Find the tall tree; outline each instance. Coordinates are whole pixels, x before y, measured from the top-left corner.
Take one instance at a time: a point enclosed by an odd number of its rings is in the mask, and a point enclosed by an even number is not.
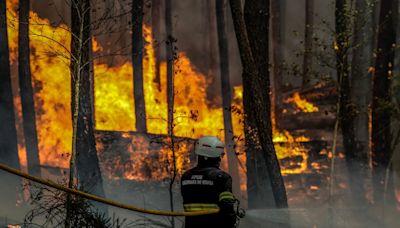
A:
[[[9,56],[7,25],[6,12],[6,1],[0,1],[0,121],[1,125],[0,130],[0,163],[5,164],[17,169],[21,168],[20,167],[18,152],[16,127],[11,80]],[[10,196],[15,196],[16,188],[18,188],[18,180],[9,175],[2,172],[0,175],[0,180],[1,190],[4,200],[1,205],[9,209],[9,210],[15,207],[16,198]]]
[[[155,80],[159,87],[159,90],[161,90],[160,83],[160,64],[161,60],[160,47],[159,48],[161,36],[160,34],[161,8],[161,0],[152,0],[151,13],[152,33],[154,42],[155,62],[156,67],[155,76],[156,74]]]
[[[269,85],[269,77],[261,74],[259,70],[267,66],[259,67],[260,56],[269,53],[260,50],[268,44],[268,36],[262,35],[268,32],[269,0],[260,1],[256,0],[250,0],[246,1],[246,7],[248,11],[254,15],[248,15],[245,23],[240,0],[230,0],[230,5],[237,39],[243,68],[243,100],[245,113],[247,120],[255,120],[255,124],[251,125],[246,125],[246,128],[250,128],[250,132],[257,131],[257,138],[262,150],[262,155],[267,167],[270,178],[272,188],[275,201],[276,207],[281,208],[288,208],[286,191],[280,169],[280,167],[272,140],[272,130],[270,114]],[[247,30],[251,35],[257,35],[254,39],[249,38]],[[256,53],[253,58],[252,50]],[[268,86],[264,86],[267,81]],[[256,24],[261,22],[263,25]]]
[[[366,170],[368,166],[369,140],[369,129],[368,125],[369,117],[369,111],[368,107],[370,102],[370,93],[372,80],[368,72],[368,69],[371,63],[372,57],[373,37],[369,35],[374,33],[372,26],[371,10],[373,9],[368,6],[368,0],[355,1],[355,11],[353,35],[353,48],[351,74],[351,103],[354,108],[354,128],[355,150],[353,154],[354,156],[349,158],[350,163],[349,170],[354,196],[357,197],[360,202],[365,202],[365,191],[363,187],[366,176]]]
[[[244,100],[244,106],[246,114],[245,123],[245,137],[247,173],[248,180],[247,184],[248,188],[248,203],[250,208],[270,208],[275,207],[270,181],[271,181],[268,169],[262,155],[264,153],[263,149],[259,144],[259,137],[257,127],[257,123],[255,117],[255,113],[250,111],[252,105]],[[254,3],[250,1],[245,3],[244,15],[246,22],[246,26],[249,37],[251,48],[255,48],[255,40],[259,35],[260,42],[257,50],[252,49],[256,61],[255,63],[260,77],[262,77],[261,83],[262,90],[267,94],[263,94],[263,96],[268,96],[268,103],[269,101],[269,90],[270,86],[269,82],[268,61],[268,55],[269,51],[268,44],[269,14],[268,7],[269,1],[261,1],[264,5],[264,9],[255,9]],[[260,15],[255,15],[253,10],[260,10]],[[264,118],[271,118],[270,111],[268,107],[268,115]],[[249,23],[253,20],[262,20],[257,23]],[[263,31],[256,34],[254,29],[259,29]],[[250,96],[247,91],[243,93],[248,95],[246,96]],[[245,88],[244,81],[243,81],[243,85]],[[271,122],[269,123],[272,127]],[[261,26],[261,28],[256,27]]]
[[[174,96],[173,66],[174,60],[174,46],[175,38],[173,37],[172,24],[172,4],[171,0],[166,0],[165,15],[166,37],[166,46],[167,68],[167,93],[168,115],[168,123],[169,123],[173,122]],[[168,124],[168,134],[173,131],[172,130],[172,124]]]
[[[279,129],[280,127],[280,119],[282,111],[282,76],[283,60],[282,33],[281,29],[283,24],[281,20],[282,4],[280,0],[271,0],[270,2],[271,10],[270,8],[271,20],[271,27],[272,49],[272,74],[273,72],[272,81],[272,99],[273,97],[272,108],[273,112],[275,121],[275,127]],[[264,67],[263,72],[267,69]],[[265,49],[268,50],[268,47]],[[245,13],[246,16],[246,10]]]
[[[20,91],[22,107],[23,121],[23,128],[24,132],[28,166],[28,172],[36,176],[41,176],[38,143],[35,114],[34,98],[31,75],[30,64],[29,30],[29,18],[30,0],[19,0],[19,26],[18,49],[18,58],[19,62],[18,66],[19,78]]]
[[[89,56],[91,51],[90,42],[91,38],[90,5],[90,0],[73,0],[71,6],[71,28],[72,32],[71,51],[71,63],[70,67],[71,73],[71,88],[72,92],[71,99],[71,103],[73,126],[73,143],[70,164],[70,176],[69,187],[73,187],[72,186],[76,168],[79,185],[83,190],[88,191],[96,195],[104,197],[103,181],[101,175],[95,142],[93,124],[91,87],[90,64],[91,64]],[[67,201],[67,212],[66,227],[70,227],[69,220],[70,209]],[[105,211],[104,206],[99,206],[101,210]]]
[[[305,21],[305,31],[304,48],[303,65],[302,88],[305,88],[311,84],[312,76],[312,51],[313,33],[314,19],[313,21],[314,13],[314,0],[306,0]]]
[[[374,198],[376,202],[382,202],[385,178],[384,171],[388,167],[392,152],[390,146],[391,145],[390,108],[390,89],[391,79],[393,75],[394,55],[394,50],[396,42],[396,30],[393,9],[397,9],[397,0],[384,0],[386,1],[381,1],[376,55],[375,72],[373,79],[372,118],[372,159],[373,169],[374,191]]]
[[[215,9],[215,5],[213,0],[207,0],[206,5],[206,9],[207,19],[206,21],[208,25],[206,34],[208,34],[208,48],[207,46],[209,56],[208,57],[208,77],[213,81],[215,81],[215,77],[217,73],[218,65],[217,59],[218,55],[218,50],[216,40],[217,42],[217,22]]]
[[[144,5],[144,0],[139,0],[137,1],[132,1],[132,58],[133,62],[134,84],[134,93],[135,107],[136,125],[136,129],[138,132],[145,133],[147,132],[146,116],[144,95],[143,80],[143,52],[144,48],[143,41],[143,16],[144,12],[143,9]]]
[[[224,135],[225,143],[227,150],[227,154],[229,170],[233,180],[233,191],[236,196],[239,197],[241,196],[240,185],[240,181],[238,168],[238,164],[234,144],[234,140],[231,110],[231,99],[232,101],[231,92],[230,77],[229,66],[228,43],[225,24],[225,0],[216,0],[216,14],[217,28],[218,38],[219,54],[220,70],[221,80],[222,104],[223,108],[224,128]]]
[[[173,69],[174,65],[175,55],[175,45],[174,47],[175,39],[173,36],[172,17],[172,0],[166,0],[165,5],[165,17],[166,39],[166,47],[167,69],[167,95],[168,129],[168,134],[170,138],[171,142],[171,147],[173,163],[172,177],[170,183],[169,191],[170,197],[170,204],[171,210],[174,210],[173,196],[172,191],[172,187],[174,183],[177,174],[175,156],[174,133],[174,73]],[[175,222],[174,217],[171,217],[171,223],[172,227],[175,227]]]
[[[346,158],[347,165],[349,170],[360,170],[355,168],[358,164],[357,157],[356,158],[357,152],[355,146],[354,117],[354,109],[351,100],[350,80],[348,59],[349,47],[349,35],[350,31],[348,26],[350,21],[348,5],[346,4],[346,0],[336,0],[335,11],[335,44],[336,64],[336,68],[339,85],[339,118],[341,126],[343,142]],[[359,186],[356,186],[354,182],[349,184],[354,194],[358,194]]]

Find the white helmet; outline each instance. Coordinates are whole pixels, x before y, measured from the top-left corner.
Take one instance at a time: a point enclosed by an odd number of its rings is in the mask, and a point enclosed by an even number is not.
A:
[[[219,157],[224,154],[224,145],[217,137],[213,136],[205,136],[198,139],[195,146],[195,153],[202,156],[206,157],[215,158]]]

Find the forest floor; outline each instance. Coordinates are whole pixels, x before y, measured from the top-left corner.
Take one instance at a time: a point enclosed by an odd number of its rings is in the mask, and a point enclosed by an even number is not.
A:
[[[303,194],[303,198],[299,197],[294,199],[290,197],[292,193],[289,192],[290,206],[290,210],[269,209],[247,210],[246,217],[241,221],[240,228],[248,228],[277,227],[287,223],[287,213],[289,213],[292,227],[356,227],[386,227],[390,228],[400,227],[400,221],[399,219],[400,211],[396,211],[391,205],[370,207],[361,207],[351,200],[351,196],[346,194],[347,190],[341,190],[341,196],[334,199],[331,208],[323,189],[313,193],[307,196]],[[105,189],[107,198],[128,204],[150,209],[166,210],[170,210],[168,186],[168,182],[144,182],[121,180],[105,180]],[[114,218],[125,219],[136,227],[156,228],[159,227],[170,227],[170,217],[151,216],[110,207],[109,210],[109,216]],[[6,227],[5,224],[14,224],[22,222],[25,214],[31,207],[27,204],[23,204],[18,211],[13,211],[1,210],[0,223],[0,227]],[[182,204],[178,183],[173,188],[174,198],[174,211],[182,211]],[[182,228],[183,218],[182,217],[175,218],[176,228]],[[321,198],[317,197],[319,194]]]

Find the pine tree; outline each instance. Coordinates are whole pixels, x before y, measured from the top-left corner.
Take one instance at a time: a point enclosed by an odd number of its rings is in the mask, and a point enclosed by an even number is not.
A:
[[[29,173],[36,176],[41,176],[38,143],[35,114],[34,95],[33,91],[31,74],[30,63],[29,31],[29,16],[30,0],[19,0],[19,23],[18,58],[19,62],[18,66],[20,91],[22,107],[23,121],[23,126],[27,156],[28,168]]]
[[[143,39],[143,10],[144,4],[143,0],[137,1],[132,1],[132,58],[133,64],[134,92],[135,108],[136,124],[136,128],[137,132],[144,133],[148,132],[147,131],[146,116],[144,94],[143,81],[143,54],[144,50]]]

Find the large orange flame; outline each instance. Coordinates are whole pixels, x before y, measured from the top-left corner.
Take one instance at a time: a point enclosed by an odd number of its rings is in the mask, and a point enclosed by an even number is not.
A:
[[[67,26],[63,25],[52,27],[49,21],[41,18],[35,12],[30,12],[30,25],[31,64],[35,93],[36,117],[38,129],[40,157],[41,164],[68,168],[68,156],[71,150],[72,126],[71,120],[70,93],[69,49],[71,40],[71,35]],[[216,135],[223,139],[223,123],[222,108],[210,107],[206,94],[207,83],[204,75],[198,72],[184,53],[179,53],[178,58],[174,65],[175,69],[175,125],[174,132],[176,136],[195,138],[205,135]],[[106,64],[94,63],[95,87],[95,107],[96,129],[101,130],[124,131],[135,131],[135,124],[132,73],[132,64],[128,62],[117,66],[111,67]],[[144,88],[146,108],[148,132],[158,134],[167,134],[166,71],[166,62],[161,63],[161,92],[155,82],[155,59],[151,29],[144,27],[145,41],[145,55],[143,60],[144,74]],[[310,140],[304,137],[293,137],[287,131],[279,132],[274,129],[274,142],[286,142],[276,146],[278,158],[282,159],[293,156],[300,156],[303,160],[293,169],[283,167],[283,174],[306,172],[307,167],[307,151],[297,143]],[[233,113],[233,125],[241,163],[245,162],[243,140],[243,120],[242,91],[241,87],[236,87],[234,91]],[[8,20],[11,60],[15,63],[17,50],[18,26],[16,8],[16,0],[7,0],[10,7],[8,11]],[[130,159],[145,164],[149,162],[142,159],[147,156],[138,156],[137,150],[144,154],[150,153],[148,143],[143,137],[137,137],[132,140],[131,147],[127,148],[131,153]],[[182,146],[177,149],[177,166],[178,172],[182,172],[189,162],[186,157],[188,147]],[[124,178],[142,180],[146,177],[136,163],[131,163],[130,172],[124,174]],[[172,158],[168,148],[160,148],[158,160],[163,162]],[[112,177],[113,167],[106,167],[106,175]],[[94,40],[95,51],[102,51],[101,45]],[[151,177],[157,179],[163,178],[162,174]],[[97,145],[100,150],[103,145]],[[244,176],[246,172],[240,172]]]
[[[70,93],[69,72],[68,67],[69,63],[68,52],[64,47],[68,47],[70,42],[70,35],[67,27],[63,25],[57,28],[51,27],[49,21],[38,17],[36,13],[30,11],[30,25],[31,69],[34,77],[33,82],[35,89],[35,107],[37,111],[36,118],[38,130],[40,157],[41,163],[55,166],[68,167],[68,160],[63,157],[71,152],[71,121],[70,108],[68,104],[70,97]],[[17,59],[18,36],[18,16],[16,12],[17,0],[8,0],[8,8],[7,12],[10,50],[12,62]]]

